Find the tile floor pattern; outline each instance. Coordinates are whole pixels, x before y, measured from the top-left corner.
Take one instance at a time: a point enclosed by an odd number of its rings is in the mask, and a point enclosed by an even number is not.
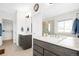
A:
[[[33,55],[33,51],[32,48],[24,50],[19,47],[18,47],[14,44],[13,43],[10,39],[9,41],[6,41],[4,42],[2,47],[0,47],[0,49],[3,48],[5,49],[5,54],[0,55],[2,56],[32,56]]]

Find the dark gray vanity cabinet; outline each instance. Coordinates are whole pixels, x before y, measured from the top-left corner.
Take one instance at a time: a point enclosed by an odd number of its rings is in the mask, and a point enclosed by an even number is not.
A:
[[[32,47],[32,35],[19,35],[19,46],[24,49],[24,50]]]
[[[34,46],[33,51],[33,55],[34,55],[37,56],[35,55],[43,56],[43,48],[35,44],[34,44],[33,48]]]
[[[39,40],[38,40],[34,38],[33,41],[33,55],[36,56],[78,56],[79,55],[79,51],[74,50],[67,48],[57,45],[46,42]]]

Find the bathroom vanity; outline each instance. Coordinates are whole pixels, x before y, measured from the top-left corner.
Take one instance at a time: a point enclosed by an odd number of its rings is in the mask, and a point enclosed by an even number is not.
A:
[[[20,33],[19,38],[19,46],[24,49],[24,50],[32,47],[32,35],[21,35]]]
[[[42,38],[38,39],[34,38],[33,41],[33,55],[36,56],[79,56],[79,45],[78,47],[79,43],[79,38],[76,42],[76,44],[74,40],[75,39],[69,39],[71,40],[67,39],[62,39],[64,40],[60,39],[55,39],[51,38],[47,39],[49,38],[45,39],[47,38]],[[72,43],[69,44],[69,42],[72,42]],[[69,40],[69,41],[68,42],[68,40]],[[73,42],[73,41],[74,41],[74,42]]]

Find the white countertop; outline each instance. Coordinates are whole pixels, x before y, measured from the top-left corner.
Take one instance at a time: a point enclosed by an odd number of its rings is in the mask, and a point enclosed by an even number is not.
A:
[[[22,35],[32,35],[32,33],[19,33]]]
[[[62,38],[50,37],[42,37],[38,36],[40,37],[33,37],[39,40],[44,41],[49,43],[54,44],[68,48],[79,51],[79,39],[78,38],[68,37]]]
[[[77,38],[69,38],[69,37],[65,39],[60,42],[59,45],[62,46],[75,50],[79,51],[79,39]]]

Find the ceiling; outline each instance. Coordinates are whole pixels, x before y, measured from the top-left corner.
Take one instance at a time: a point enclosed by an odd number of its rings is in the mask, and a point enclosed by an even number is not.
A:
[[[32,3],[0,3],[0,17],[7,18],[9,18],[13,20],[14,18],[15,20],[15,14],[17,10],[22,9],[26,9],[31,7],[32,5]]]
[[[45,4],[43,12],[43,17],[51,17],[64,13],[78,9],[79,9],[79,3],[54,3],[52,4]]]
[[[27,7],[31,7],[32,4],[28,3],[0,3],[0,11],[6,11],[4,12],[8,11],[6,12],[12,12],[17,10],[18,9],[22,9]]]
[[[53,4],[45,3],[39,3],[40,5],[40,9],[41,7],[42,13],[44,18],[48,17],[52,17],[66,12],[76,10],[74,9],[79,9],[79,3],[51,3]],[[14,12],[15,14],[16,10],[21,9],[27,9],[28,6],[31,10],[32,12],[33,8],[32,10],[33,6],[34,3],[0,3],[0,17],[1,15],[5,16],[3,15],[7,16],[6,15],[13,17],[15,17],[14,14],[15,16]]]

